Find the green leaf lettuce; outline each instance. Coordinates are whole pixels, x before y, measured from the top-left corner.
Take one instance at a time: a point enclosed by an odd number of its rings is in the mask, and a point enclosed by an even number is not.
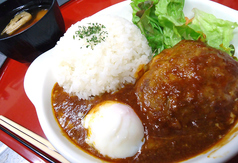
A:
[[[229,54],[231,54],[233,50],[231,46],[230,47],[230,43],[233,38],[233,31],[238,25],[236,22],[233,22],[226,20],[216,18],[215,16],[194,8],[192,11],[194,12],[194,17],[191,24],[187,25],[196,31],[202,32],[204,37],[204,41],[209,45],[213,47],[224,51],[228,53]]]
[[[234,46],[230,45],[230,43],[233,38],[233,31],[238,25],[235,23],[229,21],[216,18],[214,15],[206,13],[197,9],[193,9],[194,17],[191,22],[187,24],[183,11],[185,0],[156,0],[152,1],[140,0],[132,0],[131,5],[133,10],[132,17],[132,22],[137,25],[140,29],[143,35],[145,35],[152,49],[156,54],[160,53],[163,49],[170,48],[177,44],[179,42],[184,39],[191,40],[200,40],[205,42],[209,45],[215,48],[220,49],[226,52],[231,55],[234,53]]]

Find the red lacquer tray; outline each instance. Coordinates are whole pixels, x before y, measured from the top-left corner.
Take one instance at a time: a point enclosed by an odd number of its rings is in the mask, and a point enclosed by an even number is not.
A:
[[[29,65],[23,64],[18,62],[11,59],[7,59],[0,70],[0,114],[10,119],[45,138],[46,138],[42,130],[37,117],[35,109],[33,105],[29,100],[26,95],[24,91],[23,84],[24,77]],[[80,20],[85,17],[89,16],[107,7],[122,1],[122,0],[72,0],[61,6],[61,10],[65,23],[66,29],[76,22]],[[25,158],[31,162],[47,162],[43,158],[39,156],[2,131],[0,129],[0,140]],[[234,9],[238,10],[238,0],[213,0],[219,3],[223,4]],[[238,155],[229,161],[229,163],[238,162]]]

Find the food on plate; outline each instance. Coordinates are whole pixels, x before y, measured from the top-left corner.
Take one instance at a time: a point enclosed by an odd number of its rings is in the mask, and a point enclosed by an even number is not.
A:
[[[158,162],[176,162],[188,159],[199,154],[212,147],[227,134],[237,121],[238,108],[238,62],[226,53],[220,50],[211,47],[200,41],[193,41],[183,40],[174,47],[166,50],[152,59],[150,63],[145,66],[145,72],[137,79],[136,83],[127,84],[122,88],[117,91],[104,93],[86,100],[81,99],[64,91],[63,87],[56,84],[52,92],[52,103],[55,116],[67,137],[84,150],[92,155],[107,161],[120,162]],[[95,140],[92,136],[93,131],[89,124],[91,120],[93,124],[104,125],[98,128],[102,131],[102,137],[106,129],[102,129],[107,120],[106,118],[100,122],[100,110],[98,106],[102,105],[105,110],[110,109],[109,104],[104,103],[109,101],[114,101],[131,107],[142,122],[144,129],[144,141],[142,147],[138,150],[136,154],[130,157],[116,158],[110,154],[100,153],[96,146]],[[115,134],[112,130],[111,134]]]
[[[230,43],[233,38],[233,31],[238,25],[236,22],[231,22],[227,20],[223,20],[215,17],[214,15],[206,13],[200,10],[195,8],[192,10],[194,13],[194,17],[189,19],[185,17],[183,11],[185,0],[155,0],[151,1],[145,0],[132,0],[131,6],[133,10],[133,17],[132,21],[139,27],[142,32],[146,37],[149,43],[153,50],[158,52],[154,54],[158,54],[164,49],[171,48],[179,42],[184,39],[189,40],[200,40],[215,48],[222,50],[226,52],[232,56],[234,55],[234,46],[230,44]]]
[[[59,85],[63,87],[66,92],[76,95],[80,98],[84,99],[88,99],[93,96],[99,95],[103,93],[116,91],[124,85],[124,84],[135,83],[137,77],[143,69],[143,65],[148,63],[152,54],[151,49],[148,45],[146,38],[141,33],[139,29],[134,24],[123,18],[116,16],[110,16],[104,15],[102,16],[95,16],[83,19],[70,27],[54,48],[55,52],[55,62],[53,70],[53,73]]]
[[[210,33],[205,30],[198,32],[196,21],[205,14],[195,9],[194,12],[198,12],[191,23],[186,21],[182,11],[184,0],[172,1],[160,1],[140,3],[136,0],[131,3],[140,4],[139,9],[144,9],[138,12],[138,7],[133,10],[134,17],[133,21],[138,21],[138,27],[127,20],[114,16],[95,16],[86,18],[70,27],[54,49],[54,57],[53,72],[57,82],[52,91],[52,105],[54,114],[65,136],[86,152],[105,161],[114,162],[177,162],[191,158],[211,148],[224,137],[237,122],[238,110],[238,63],[230,52],[235,49],[229,46],[232,38],[232,32],[228,32],[229,36],[223,37],[226,30],[231,30],[238,24],[219,20],[209,15],[215,26],[220,26],[216,22],[225,22],[226,29],[222,28],[218,35],[222,38],[218,42],[219,47],[210,47]],[[150,45],[155,53],[157,47],[159,53],[151,59],[152,52]],[[171,15],[166,18],[164,11],[161,6],[168,11]],[[159,29],[157,19],[163,28]],[[161,16],[156,15],[159,11]],[[169,24],[168,28],[164,25]]]
[[[193,134],[200,134],[207,135],[208,139],[214,135],[222,135],[222,132],[232,125],[238,112],[237,108],[238,104],[238,62],[225,53],[216,49],[212,48],[201,42],[183,40],[172,48],[164,50],[160,54],[153,58],[149,65],[148,71],[138,80],[135,88],[137,99],[144,116],[148,117],[147,127],[152,128],[154,136],[175,136],[188,135],[192,131]]]
[[[46,9],[42,9],[42,7],[37,8],[31,9],[28,11],[22,11],[16,14],[10,21],[6,26],[1,33],[1,37],[0,38],[7,37],[21,32],[28,28],[34,24],[38,21],[46,14],[48,10]],[[3,22],[2,25],[4,24]]]
[[[112,158],[123,158],[130,157],[136,154],[140,149],[143,144],[144,128],[141,121],[137,115],[134,111],[129,105],[121,103],[114,101],[105,101],[98,104],[91,109],[87,115],[83,119],[82,123],[85,129],[87,129],[87,134],[86,143],[98,150],[98,152],[105,156],[108,156]]]

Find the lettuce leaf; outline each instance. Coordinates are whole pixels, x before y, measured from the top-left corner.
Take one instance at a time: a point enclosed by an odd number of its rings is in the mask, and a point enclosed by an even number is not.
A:
[[[145,35],[148,41],[149,45],[152,49],[152,51],[162,51],[164,48],[164,36],[162,29],[160,25],[157,17],[154,13],[155,7],[151,1],[150,1],[143,3],[139,3],[138,6],[141,10],[137,12],[138,13],[136,15],[140,18],[138,22],[137,21],[137,25],[140,29],[143,35]]]
[[[231,46],[230,43],[232,41],[233,37],[233,31],[238,25],[236,22],[233,22],[226,20],[216,18],[215,16],[194,8],[192,11],[194,12],[194,17],[191,24],[187,25],[196,31],[203,33],[203,38],[202,38],[208,45],[213,47],[224,51],[231,55],[232,55],[234,50],[234,46]]]
[[[191,22],[187,24],[183,11],[185,0],[156,0],[152,1],[148,0],[132,0],[131,5],[133,10],[132,17],[133,15],[132,22],[139,27],[143,35],[145,35],[151,47],[155,54],[160,53],[163,49],[170,48],[177,44],[179,42],[184,39],[189,40],[200,40],[205,42],[209,45],[215,48],[220,49],[226,52],[232,56],[234,53],[234,47],[230,43],[233,37],[233,31],[238,25],[235,23],[225,20],[218,19],[214,15],[208,14],[197,9],[193,9],[194,15],[195,15]]]
[[[183,12],[183,8],[184,6],[185,0],[160,0],[157,4],[155,9],[155,13],[158,17],[159,23],[160,21],[161,26],[165,27],[178,26],[182,25],[186,22],[185,17]]]
[[[137,0],[132,0],[131,6],[133,10],[133,17],[132,21],[139,27],[141,31],[146,37],[154,53],[157,54],[161,52],[164,49],[173,47],[175,45],[183,39],[198,39],[201,34],[196,32],[189,27],[185,25],[186,20],[183,12],[184,0],[157,0],[153,1]]]
[[[136,16],[137,12],[142,10],[144,10],[140,8],[139,5],[141,3],[150,3],[152,2],[154,5],[158,3],[158,0],[150,1],[142,0],[132,0],[130,6],[131,4],[132,11],[133,9],[132,16],[132,21],[134,24],[138,24],[137,23],[140,19],[137,15]]]

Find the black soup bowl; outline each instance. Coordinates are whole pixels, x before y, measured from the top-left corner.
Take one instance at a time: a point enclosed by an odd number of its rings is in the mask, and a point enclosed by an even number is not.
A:
[[[39,8],[46,9],[46,14],[39,20],[29,27],[20,32],[16,34],[6,36],[0,35],[0,52],[6,56],[20,62],[25,63],[30,63],[41,54],[55,46],[56,43],[59,39],[64,34],[65,30],[65,26],[63,18],[58,5],[57,0],[7,0],[0,4],[0,34],[4,30],[6,26],[15,15],[20,12],[25,11],[30,13],[35,10],[39,10]]]

